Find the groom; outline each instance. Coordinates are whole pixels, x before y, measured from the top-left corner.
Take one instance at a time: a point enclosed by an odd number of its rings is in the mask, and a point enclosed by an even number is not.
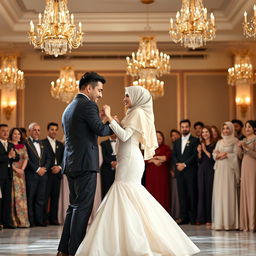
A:
[[[99,111],[96,103],[102,96],[105,79],[101,76],[94,72],[89,72],[84,74],[79,83],[79,93],[72,102],[68,105],[63,114],[62,119],[63,127],[65,135],[65,147],[63,165],[64,172],[67,176],[70,190],[70,204],[68,208],[61,238],[58,249],[58,256],[76,255],[75,254],[86,233],[87,224],[92,210],[96,186],[96,175],[99,168],[99,156],[97,140],[97,136],[105,136],[113,134],[108,124],[103,124],[99,116]]]

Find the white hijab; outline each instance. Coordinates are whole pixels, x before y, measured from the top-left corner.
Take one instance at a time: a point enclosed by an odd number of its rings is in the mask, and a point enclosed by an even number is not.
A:
[[[138,132],[141,136],[140,141],[141,145],[144,150],[144,159],[147,160],[152,158],[155,154],[155,149],[158,148],[158,144],[157,140],[155,127],[154,122],[153,103],[152,98],[148,90],[140,86],[131,86],[125,88],[125,93],[128,94],[132,104],[132,107],[127,111],[126,115],[122,121],[122,124],[124,128],[128,127],[132,128]]]
[[[225,121],[224,125],[227,125],[229,128],[231,132],[231,134],[227,136],[223,135],[223,131],[222,134],[223,141],[225,146],[230,146],[238,142],[238,140],[235,136],[234,124],[233,126],[232,122],[228,122],[230,121],[226,122]]]

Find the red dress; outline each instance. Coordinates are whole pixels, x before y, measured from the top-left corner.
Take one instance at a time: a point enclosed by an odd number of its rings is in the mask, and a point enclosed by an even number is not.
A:
[[[166,210],[166,211],[170,212],[170,200],[169,179],[169,163],[171,156],[171,152],[170,147],[164,144],[162,144],[156,149],[156,153],[155,156],[166,156],[167,160],[159,166],[157,166],[153,163],[150,163],[146,162],[146,188],[154,197]]]

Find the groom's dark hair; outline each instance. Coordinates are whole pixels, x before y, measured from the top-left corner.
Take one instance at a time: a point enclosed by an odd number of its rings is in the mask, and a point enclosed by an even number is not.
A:
[[[101,82],[103,84],[106,82],[104,78],[95,72],[86,72],[82,77],[80,80],[79,85],[79,90],[82,90],[86,88],[89,84],[91,85],[93,89],[98,85],[98,82]]]

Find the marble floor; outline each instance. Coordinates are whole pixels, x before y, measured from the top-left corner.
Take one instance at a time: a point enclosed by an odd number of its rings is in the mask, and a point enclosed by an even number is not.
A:
[[[203,226],[195,226],[185,225],[181,226],[186,233],[201,250],[198,256],[215,256],[219,255],[226,256],[256,256],[256,233],[229,231],[230,232],[220,231],[212,231],[207,229]],[[50,226],[44,228],[38,227],[29,229],[1,230],[0,233],[0,255],[10,256],[8,255],[23,256],[56,255],[56,250],[62,229],[62,226]]]

